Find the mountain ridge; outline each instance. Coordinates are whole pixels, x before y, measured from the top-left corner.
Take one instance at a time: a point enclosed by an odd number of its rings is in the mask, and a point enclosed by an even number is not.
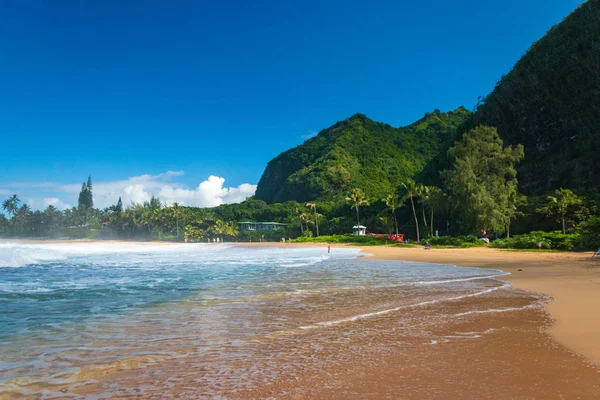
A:
[[[255,198],[270,203],[292,200],[307,201],[323,198],[330,198],[352,187],[359,186],[371,196],[382,196],[391,191],[406,178],[412,178],[426,166],[436,155],[446,150],[456,137],[456,131],[472,114],[462,106],[453,111],[443,113],[438,110],[428,113],[422,118],[407,126],[395,128],[388,124],[372,120],[363,114],[357,113],[322,130],[316,136],[293,148],[283,152],[269,162],[258,184]]]

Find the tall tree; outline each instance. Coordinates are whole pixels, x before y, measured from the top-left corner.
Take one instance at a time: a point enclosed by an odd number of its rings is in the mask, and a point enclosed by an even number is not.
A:
[[[361,227],[360,226],[359,208],[364,205],[369,205],[369,202],[366,197],[363,191],[358,188],[352,189],[352,191],[350,196],[346,198],[346,201],[350,203],[356,212],[357,222],[357,226]]]
[[[398,230],[398,224],[396,214],[396,210],[399,208],[400,204],[400,200],[398,196],[397,192],[394,191],[394,192],[387,195],[384,200],[386,205],[390,210],[392,214],[394,222],[396,235],[398,235],[399,231]]]
[[[557,216],[561,222],[563,234],[566,234],[566,226],[568,214],[574,206],[582,205],[582,199],[570,190],[561,188],[555,191],[553,195],[547,197],[547,203],[539,209],[539,211],[549,216]]]
[[[315,222],[316,230],[316,234],[317,238],[319,236],[319,232],[318,219],[316,208],[316,203],[307,203],[306,205],[307,207],[311,207],[313,209]]]
[[[423,220],[423,224],[426,228],[428,224],[425,211],[426,206],[428,206],[429,198],[429,187],[425,185],[417,185],[416,190],[416,195],[419,199],[419,203],[421,204],[422,216]]]
[[[123,210],[123,206],[121,196],[119,196],[118,201],[114,209],[115,213],[120,214]]]
[[[506,237],[510,239],[511,222],[518,216],[522,216],[525,214],[518,209],[527,203],[527,198],[519,193],[517,190],[513,190],[510,194],[508,200],[507,209],[508,223],[506,229]]]
[[[179,211],[180,207],[178,202],[174,202],[172,206],[172,214],[175,219],[176,223],[176,237],[179,238]]]
[[[409,199],[411,203],[416,230],[417,242],[420,242],[420,238],[419,225],[415,207],[414,202],[414,198],[418,191],[419,186],[411,179],[410,179],[403,183],[402,182],[402,186],[406,193],[405,198]]]
[[[482,234],[492,231],[504,231],[509,222],[508,206],[510,194],[517,189],[517,176],[516,165],[524,156],[523,146],[504,147],[495,127],[479,126],[463,134],[462,138],[447,152],[452,162],[452,169],[442,172],[442,176],[450,193],[450,198],[454,211],[464,230],[475,231]]]
[[[444,192],[440,188],[433,186],[428,186],[426,202],[430,210],[430,221],[429,225],[431,238],[434,236],[434,214],[435,210],[443,209],[446,201],[446,196]]]

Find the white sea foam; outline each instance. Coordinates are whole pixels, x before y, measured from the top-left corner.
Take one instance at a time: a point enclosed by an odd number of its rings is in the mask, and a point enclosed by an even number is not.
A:
[[[482,310],[474,310],[460,313],[453,315],[456,317],[478,314],[497,313],[501,313],[515,311],[519,311],[529,309],[534,309],[543,306],[544,302],[543,301],[539,301],[531,304],[520,307],[493,308]]]
[[[169,245],[116,243],[106,242],[82,243],[25,243],[0,241],[0,267],[21,267],[25,266],[51,263],[85,257],[87,261],[93,262],[97,256],[112,256],[102,258],[102,264],[107,265],[123,266],[124,261],[133,262],[153,261],[151,264],[170,262],[200,262],[204,261],[217,262],[229,265],[244,265],[248,263],[248,252],[244,253],[243,260],[239,256],[242,251],[240,247],[230,244],[173,244]],[[249,258],[256,264],[271,264],[275,262],[281,267],[293,268],[312,265],[317,262],[323,261],[332,257],[316,252],[313,247],[291,249],[269,248],[263,248],[254,250]],[[358,254],[359,249],[338,249],[335,257],[347,258]],[[125,261],[122,257],[129,257]]]
[[[458,300],[483,295],[494,291],[511,287],[510,283],[505,283],[505,284],[474,293],[463,295],[440,299],[431,300],[408,305],[405,305],[393,308],[375,312],[356,315],[351,317],[330,321],[320,322],[313,325],[299,327],[302,329],[313,329],[325,326],[331,326],[377,316],[388,314],[404,309],[434,304],[441,302]]]
[[[503,273],[489,275],[479,276],[466,278],[462,278],[443,280],[421,281],[414,282],[411,284],[420,285],[432,285],[439,284],[454,283],[471,281],[478,280],[494,278],[510,275],[510,272],[501,272]]]

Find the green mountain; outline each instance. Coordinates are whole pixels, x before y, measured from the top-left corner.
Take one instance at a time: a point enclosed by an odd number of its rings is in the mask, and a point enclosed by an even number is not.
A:
[[[495,126],[506,144],[523,144],[525,148],[525,158],[519,169],[520,186],[527,193],[539,193],[560,187],[579,189],[600,189],[600,0],[588,0],[579,7],[532,46],[508,74],[501,79],[494,90],[477,109],[473,124]]]
[[[418,174],[438,156],[446,151],[456,138],[457,128],[464,124],[472,114],[462,106],[453,112],[443,113],[438,110],[427,114],[420,120],[406,127],[396,128],[386,124],[374,121],[361,114],[357,114],[322,131],[315,137],[296,147],[281,154],[269,162],[258,184],[255,197],[268,203],[282,202],[293,200],[302,202],[322,198],[330,198],[347,191],[353,187],[359,187],[370,197],[380,198],[391,192],[401,182]]]

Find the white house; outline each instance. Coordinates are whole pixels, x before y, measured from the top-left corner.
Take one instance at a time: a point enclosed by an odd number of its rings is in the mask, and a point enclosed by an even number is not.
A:
[[[362,236],[366,235],[366,227],[361,225],[357,225],[353,226],[353,234],[357,236]]]

